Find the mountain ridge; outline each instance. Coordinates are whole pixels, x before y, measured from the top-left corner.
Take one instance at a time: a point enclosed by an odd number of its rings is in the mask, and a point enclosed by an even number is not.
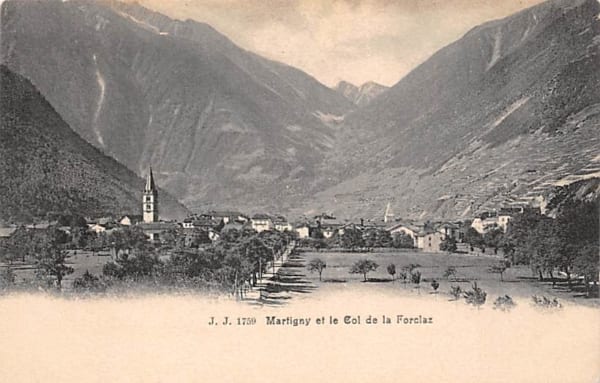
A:
[[[0,175],[4,181],[0,187],[0,219],[10,222],[25,222],[45,218],[48,213],[70,213],[93,217],[108,215],[139,214],[141,210],[143,180],[114,160],[93,147],[71,130],[29,80],[11,71],[4,65],[0,65],[0,106],[2,111],[0,127],[0,156],[3,160],[0,166]],[[167,219],[180,218],[189,212],[162,189],[159,195],[165,210],[161,217]]]
[[[317,163],[331,147],[339,121],[354,107],[349,101],[301,71],[245,51],[205,24],[189,21],[177,21],[138,6],[121,3],[74,0],[67,2],[21,2],[8,0],[2,4],[2,58],[10,68],[30,78],[71,126],[89,142],[100,148],[139,174],[151,164],[159,183],[188,205],[197,209],[227,205],[247,209],[273,209],[290,203],[288,199],[307,193],[306,179],[316,179]],[[68,72],[62,69],[63,62],[73,64]],[[54,40],[52,46],[43,41]]]
[[[353,104],[360,89],[349,83],[338,84],[338,93],[296,69],[243,50],[208,25],[191,21],[177,21],[136,5],[111,1],[100,4],[86,1],[23,4],[8,0],[2,6],[2,58],[10,67],[35,79],[81,135],[139,173],[151,164],[161,184],[196,210],[219,207],[287,212],[298,215],[329,210],[338,216],[374,218],[390,203],[397,216],[416,218],[459,218],[507,204],[540,203],[554,186],[598,175],[600,146],[595,129],[600,117],[600,46],[599,3],[595,0],[553,0],[471,29],[460,39],[444,47],[395,84],[364,105]],[[38,42],[45,38],[60,42],[54,50]],[[72,70],[67,77],[59,64],[68,62]],[[42,17],[50,21],[38,25]]]
[[[365,106],[372,102],[372,100],[384,92],[389,88],[373,81],[366,82],[359,86],[356,86],[346,81],[341,80],[333,89],[341,94],[350,101],[359,107]]]
[[[437,217],[460,218],[478,211],[512,203],[525,203],[549,194],[554,184],[576,174],[597,175],[600,146],[594,128],[598,123],[600,73],[598,2],[593,0],[571,2],[558,0],[543,3],[501,20],[493,21],[472,29],[460,39],[437,52],[370,104],[346,116],[335,146],[337,150],[327,160],[336,171],[327,173],[332,182],[316,195],[316,210],[336,207],[354,214],[377,216],[389,202],[400,215],[415,218]]]

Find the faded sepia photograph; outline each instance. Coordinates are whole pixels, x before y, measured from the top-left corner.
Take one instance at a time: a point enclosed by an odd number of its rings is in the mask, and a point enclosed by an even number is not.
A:
[[[599,383],[600,375],[600,0],[0,0],[0,381],[13,382],[397,382],[486,382]]]

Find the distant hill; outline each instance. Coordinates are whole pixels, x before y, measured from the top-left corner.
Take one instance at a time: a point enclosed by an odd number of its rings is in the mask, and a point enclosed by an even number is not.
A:
[[[503,19],[487,23],[472,29],[462,38],[439,51],[370,104],[347,116],[323,173],[331,182],[314,196],[316,211],[346,212],[350,215],[382,216],[388,201],[397,216],[423,217],[466,217],[474,212],[514,203],[534,201],[550,193],[554,186],[600,175],[600,18],[600,3],[595,0],[552,0]]]
[[[389,88],[383,85],[370,81],[358,87],[346,81],[340,81],[334,89],[344,96],[350,101],[360,107],[368,105],[373,99]]]
[[[45,217],[49,213],[75,213],[87,216],[98,216],[109,214],[140,213],[143,184],[143,180],[113,159],[103,154],[74,133],[31,83],[21,76],[12,72],[5,65],[0,65],[0,173],[0,221],[25,222]],[[160,196],[163,208],[163,218],[175,218],[186,214],[188,210],[163,191]]]
[[[2,58],[11,69],[30,78],[71,127],[85,139],[140,174],[151,165],[159,182],[188,206],[203,209],[211,207],[234,207],[244,210],[277,209],[308,193],[318,175],[315,171],[325,152],[331,150],[338,124],[354,106],[342,96],[299,70],[264,58],[240,48],[208,25],[192,21],[177,21],[134,4],[104,1],[8,1],[2,2]]]

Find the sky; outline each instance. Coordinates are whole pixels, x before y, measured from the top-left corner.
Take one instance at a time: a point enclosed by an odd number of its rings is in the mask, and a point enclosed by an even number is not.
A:
[[[373,81],[390,86],[396,83],[411,70],[441,48],[458,39],[470,29],[487,21],[504,17],[541,2],[541,0],[262,0],[136,0],[142,5],[177,19],[191,19],[209,24],[243,48],[298,68],[310,74],[326,85],[333,86],[342,79],[358,85],[368,81]]]

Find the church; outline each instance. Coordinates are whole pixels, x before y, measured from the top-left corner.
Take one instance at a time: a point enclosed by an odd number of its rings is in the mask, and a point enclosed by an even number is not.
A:
[[[143,221],[138,225],[152,242],[160,242],[162,234],[167,231],[177,229],[179,226],[171,222],[164,222],[159,219],[159,207],[158,190],[155,183],[153,175],[152,168],[150,168],[146,180],[142,197],[142,203]]]

